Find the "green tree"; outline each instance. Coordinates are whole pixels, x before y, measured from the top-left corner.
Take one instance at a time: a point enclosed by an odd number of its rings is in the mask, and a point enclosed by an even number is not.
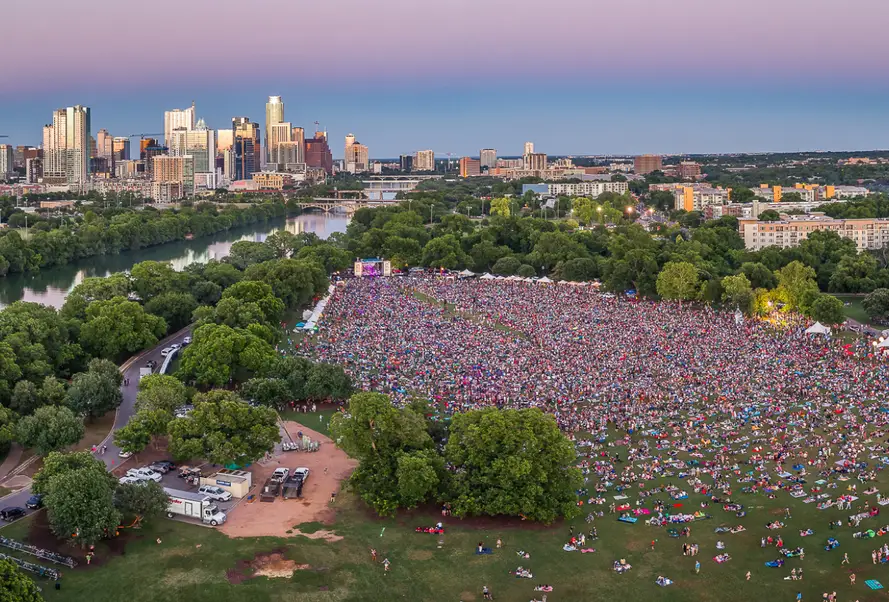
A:
[[[351,395],[353,388],[351,379],[343,370],[342,366],[324,363],[316,363],[309,371],[306,379],[305,394],[309,399],[330,400],[345,400]]]
[[[509,247],[495,245],[491,240],[482,240],[471,247],[469,254],[475,270],[479,272],[489,272],[498,260],[511,254]]]
[[[152,434],[149,429],[147,423],[142,420],[143,412],[139,412],[130,419],[127,424],[114,432],[114,443],[123,451],[133,454],[137,454],[143,451],[152,442]]]
[[[256,378],[248,380],[244,383],[241,389],[241,396],[245,399],[268,407],[277,408],[281,408],[290,400],[295,399],[286,380],[279,378]]]
[[[777,287],[777,279],[773,271],[769,269],[766,265],[756,262],[746,262],[741,265],[741,271],[748,279],[753,289],[763,288],[770,289]]]
[[[838,263],[830,278],[828,288],[831,292],[848,293],[868,293],[877,288],[878,266],[876,259],[868,253],[856,253],[843,256]]]
[[[246,376],[245,380],[253,374],[261,374],[276,360],[276,352],[272,346],[248,330],[234,329],[224,325],[208,324],[195,329],[192,344],[186,347],[183,353],[178,376],[188,381],[192,380],[199,386],[205,387],[226,385],[237,377]]]
[[[286,230],[277,230],[268,236],[264,243],[273,250],[275,257],[280,258],[285,258],[290,257],[295,248],[298,246],[295,236]]]
[[[598,264],[593,258],[587,257],[582,257],[565,261],[557,264],[554,276],[561,280],[572,282],[578,282],[591,281],[599,276]]]
[[[446,461],[456,469],[451,480],[450,497],[454,512],[457,516],[478,515],[524,516],[532,520],[549,523],[559,518],[570,518],[577,515],[576,492],[583,481],[576,467],[576,455],[573,444],[561,434],[553,416],[543,413],[540,409],[504,410],[489,408],[455,415],[451,424],[445,454]]]
[[[119,358],[126,354],[131,354],[156,345],[167,329],[167,324],[162,318],[148,314],[139,303],[128,300],[124,297],[115,297],[110,300],[91,302],[86,311],[86,321],[80,330],[80,339],[82,346],[95,356],[107,358]]]
[[[75,415],[69,408],[61,406],[44,406],[39,408],[32,414],[21,419],[16,426],[16,438],[24,447],[33,448],[41,455],[73,445],[81,440],[84,435],[84,427],[83,420]]]
[[[346,271],[352,266],[354,257],[347,250],[336,247],[330,244],[322,244],[301,247],[294,258],[301,260],[311,261],[323,267],[328,274],[336,272]]]
[[[814,269],[805,265],[799,261],[793,261],[777,272],[777,277],[780,291],[786,298],[789,309],[807,313],[819,292],[815,279],[816,273]]]
[[[686,262],[667,262],[658,275],[656,283],[658,294],[665,299],[684,301],[695,299],[700,289],[700,281],[697,268],[693,264]]]
[[[526,264],[522,264],[516,272],[516,275],[523,278],[527,278],[536,277],[537,273],[535,269],[532,265]]]
[[[177,331],[190,324],[193,311],[198,307],[197,301],[191,293],[169,291],[154,297],[145,305],[145,309],[148,313],[162,318],[167,325],[169,333]]]
[[[235,464],[244,465],[254,462],[273,449],[280,439],[276,413],[271,409],[263,407],[253,407],[241,400],[234,392],[216,390],[194,396],[195,408],[188,417],[174,419],[169,426],[169,449],[174,458],[181,460],[193,458],[204,458],[213,463],[225,465]]]
[[[106,301],[116,297],[127,297],[133,289],[129,277],[123,273],[116,273],[106,277],[100,277],[86,278],[68,294],[61,312],[64,317],[84,320],[86,316],[86,309],[92,301]]]
[[[0,451],[4,451],[8,450],[10,444],[15,438],[15,428],[17,416],[13,411],[7,408],[0,406]]]
[[[36,385],[30,381],[23,380],[16,383],[9,402],[9,407],[22,415],[27,415],[32,413],[43,404],[43,400],[40,391]]]
[[[423,249],[422,261],[425,266],[432,267],[450,269],[457,269],[469,264],[471,260],[468,255],[464,252],[458,240],[454,235],[450,234],[430,240]]]
[[[245,280],[234,284],[224,291],[221,303],[229,299],[237,300],[242,303],[254,303],[262,314],[261,318],[265,324],[277,325],[281,320],[285,307],[281,299],[276,297],[271,286],[265,282]]]
[[[120,388],[122,377],[116,367],[106,360],[93,360],[87,372],[76,374],[66,394],[65,402],[68,407],[77,414],[95,418],[99,417],[119,406],[122,400]]]
[[[275,259],[276,252],[273,247],[264,243],[249,241],[238,241],[232,245],[226,260],[238,269],[243,270],[252,265]]]
[[[43,403],[49,405],[61,405],[64,403],[66,392],[65,382],[58,378],[52,376],[48,376],[44,380],[41,386],[40,395]]]
[[[56,475],[49,481],[49,489],[44,501],[51,529],[57,537],[85,548],[113,535],[120,523],[121,513],[114,507],[113,498],[116,484],[92,468],[84,468]]]
[[[867,313],[871,320],[880,323],[884,323],[889,322],[889,289],[885,288],[878,288],[866,296],[862,301],[862,306]]]
[[[33,579],[20,570],[14,562],[5,558],[0,561],[0,601],[5,602],[43,602],[43,598],[38,587]]]
[[[818,294],[812,303],[808,313],[815,320],[824,324],[832,325],[839,324],[845,321],[842,301],[837,298],[830,295],[822,294]]]
[[[589,256],[587,249],[582,243],[563,232],[556,231],[554,232],[544,232],[539,235],[531,253],[527,257],[527,263],[546,272],[553,269],[560,262]]]
[[[31,487],[33,493],[44,495],[50,491],[52,482],[57,476],[82,470],[92,471],[106,479],[112,487],[118,483],[116,477],[106,470],[104,463],[95,457],[88,451],[66,453],[50,452],[44,457],[42,468],[34,475]]]
[[[489,213],[492,215],[497,215],[508,218],[511,214],[511,202],[509,198],[500,197],[491,200]]]
[[[778,212],[772,209],[767,209],[759,214],[758,219],[762,221],[777,221],[781,218]]]
[[[573,198],[571,202],[572,208],[572,214],[581,224],[586,225],[590,224],[596,215],[596,207],[591,199],[584,197]]]
[[[280,259],[250,266],[245,273],[245,281],[234,286],[226,291],[222,296],[237,296],[244,299],[237,287],[247,286],[248,281],[259,281],[271,286],[274,296],[281,300],[286,307],[294,308],[307,304],[311,299],[327,290],[329,283],[323,266],[313,261],[301,259]],[[235,288],[235,293],[228,295]]]
[[[144,261],[134,265],[130,272],[133,290],[137,293],[143,302],[147,302],[164,293],[171,292],[185,292],[188,287],[188,275],[175,271],[170,263],[154,261]]]
[[[169,503],[169,497],[165,492],[162,485],[151,481],[142,483],[119,485],[114,494],[114,504],[122,514],[141,517],[144,522],[161,516],[165,513]]]
[[[741,274],[733,276],[727,276],[722,279],[722,301],[731,306],[735,306],[745,313],[752,311],[754,296],[753,290],[750,282],[742,272]]]
[[[494,274],[507,276],[515,274],[523,263],[517,258],[513,256],[501,258],[494,263],[492,270]]]

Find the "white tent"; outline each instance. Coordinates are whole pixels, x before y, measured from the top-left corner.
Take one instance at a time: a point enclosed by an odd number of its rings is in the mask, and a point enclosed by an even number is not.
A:
[[[523,280],[522,277],[515,275],[513,275],[508,277],[507,276],[506,280],[515,282],[516,281],[521,281]]]
[[[544,284],[548,283],[552,283],[553,281],[546,276],[545,276],[535,281],[538,283],[544,283]]]
[[[468,277],[473,276],[476,274],[475,273],[467,269],[462,270],[464,271],[459,272],[459,275],[463,277]]]
[[[879,349],[882,349],[889,348],[889,338],[886,338],[877,345],[875,346]]]
[[[489,273],[485,273],[479,278],[482,280],[491,280],[496,279],[496,277]]]
[[[805,331],[808,334],[813,334],[830,335],[831,329],[823,325],[817,322]]]

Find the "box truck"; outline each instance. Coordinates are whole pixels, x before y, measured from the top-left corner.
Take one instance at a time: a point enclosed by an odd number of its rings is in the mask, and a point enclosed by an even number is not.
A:
[[[222,524],[226,521],[226,514],[220,511],[215,502],[209,499],[206,495],[167,488],[163,488],[169,499],[167,513],[169,518],[179,515],[199,519],[204,523],[214,526]]]

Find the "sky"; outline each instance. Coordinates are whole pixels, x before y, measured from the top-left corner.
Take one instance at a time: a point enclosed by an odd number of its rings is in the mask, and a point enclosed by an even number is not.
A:
[[[210,128],[230,128],[233,115],[264,123],[267,95],[283,96],[286,120],[311,132],[316,120],[328,131],[334,157],[342,157],[343,137],[351,131],[377,159],[431,148],[439,156],[477,155],[480,148],[496,148],[501,156],[520,155],[524,141],[533,141],[537,151],[553,155],[889,149],[889,38],[883,30],[889,11],[886,0],[609,0],[562,0],[552,3],[527,0],[250,0],[154,0],[148,2],[44,0],[40,2],[10,2],[3,8],[5,61],[0,78],[0,132],[11,144],[37,144],[54,108],[79,104],[91,107],[93,134],[104,127],[114,135],[163,132],[163,111],[195,104]]]

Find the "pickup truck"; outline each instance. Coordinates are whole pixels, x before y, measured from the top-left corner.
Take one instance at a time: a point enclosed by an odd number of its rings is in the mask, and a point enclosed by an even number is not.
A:
[[[157,482],[159,482],[163,479],[161,474],[147,467],[140,468],[134,468],[127,471],[126,476],[132,477],[143,480],[151,480]]]

